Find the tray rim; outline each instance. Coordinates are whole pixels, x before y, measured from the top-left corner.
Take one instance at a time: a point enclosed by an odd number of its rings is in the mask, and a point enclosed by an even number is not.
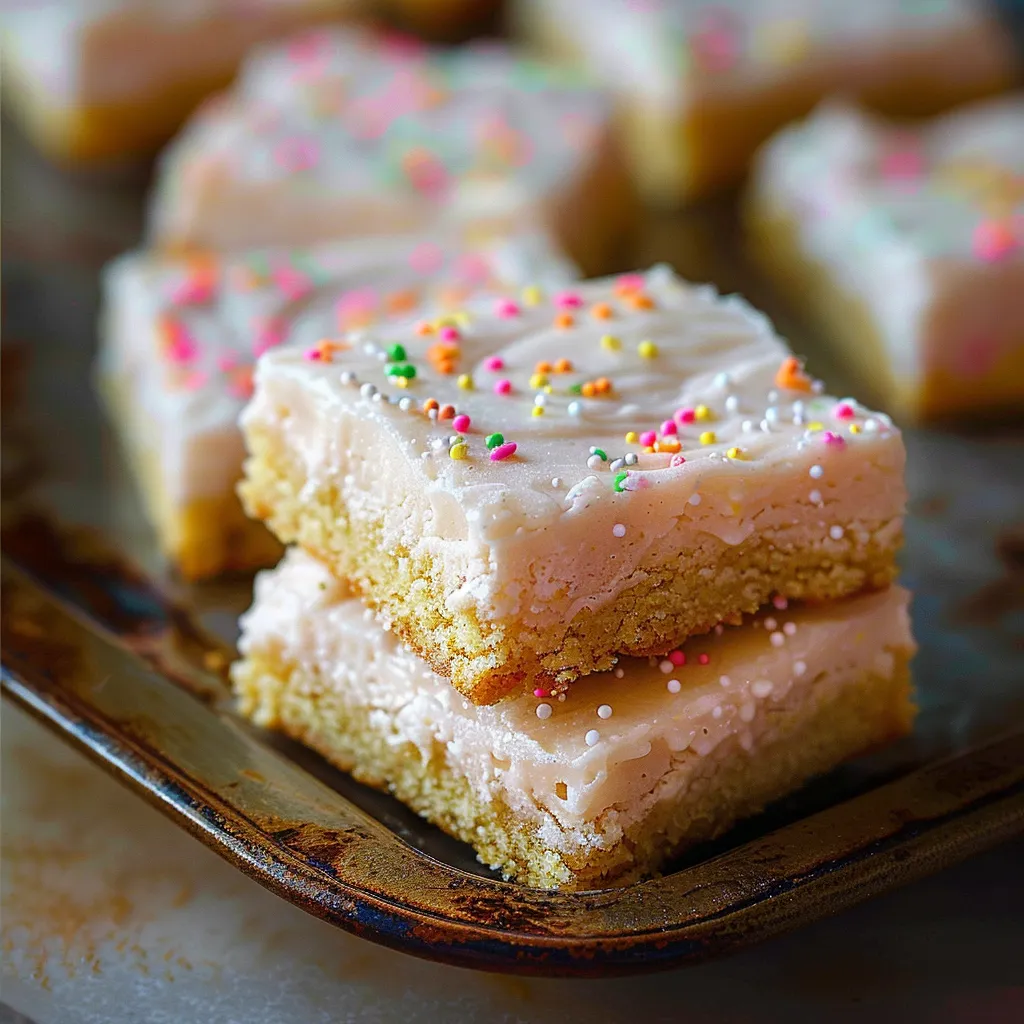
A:
[[[766,834],[779,840],[824,825],[844,809],[863,804],[869,811],[866,821],[820,869],[778,881],[768,878],[758,895],[728,903],[719,911],[665,927],[657,926],[658,905],[667,895],[658,881],[589,893],[550,893],[471,875],[413,848],[392,832],[400,856],[428,859],[471,890],[534,894],[572,918],[591,900],[635,899],[641,911],[649,893],[646,923],[628,930],[599,934],[538,934],[477,919],[457,920],[439,907],[409,905],[385,886],[376,891],[355,879],[330,874],[256,825],[240,808],[121,728],[80,694],[61,685],[58,673],[25,662],[12,647],[6,621],[0,651],[0,683],[3,693],[234,866],[270,890],[309,913],[364,938],[430,960],[498,972],[547,976],[605,976],[637,973],[698,962],[797,927],[953,863],[1024,831],[1024,730],[1016,730],[976,748],[922,765],[895,779]],[[69,613],[63,600],[4,558],[4,588],[37,590],[70,619],[154,675],[161,685],[182,692],[181,686],[111,638],[86,615]],[[982,793],[943,794],[950,808],[936,816],[893,813],[905,803],[920,804],[928,794],[955,788],[956,775],[968,778],[973,771],[982,777]],[[693,878],[699,888],[702,870],[711,865],[722,867],[766,838],[759,837],[665,878]],[[356,808],[344,795],[315,779],[345,807]],[[292,764],[282,753],[265,751],[286,764]],[[667,896],[679,899],[687,894],[668,888]],[[260,744],[256,736],[245,736],[246,743]]]

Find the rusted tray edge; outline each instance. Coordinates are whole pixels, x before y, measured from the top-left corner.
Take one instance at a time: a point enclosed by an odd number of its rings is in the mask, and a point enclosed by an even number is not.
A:
[[[626,973],[697,961],[788,929],[819,916],[822,900],[835,910],[956,861],[1024,829],[1024,733],[946,761],[946,769],[984,778],[983,792],[971,787],[938,815],[914,817],[893,829],[887,805],[913,804],[913,792],[932,765],[849,802],[872,801],[879,813],[834,856],[808,873],[767,881],[755,895],[727,902],[713,913],[665,929],[651,919],[622,934],[546,935],[501,928],[483,919],[471,922],[430,914],[322,871],[255,826],[240,810],[197,780],[170,771],[161,754],[133,740],[79,696],[61,689],[60,679],[43,671],[14,670],[6,648],[3,652],[2,686],[16,701],[232,863],[278,895],[351,932],[425,958],[485,969],[550,975]],[[829,819],[828,810],[780,831],[776,836],[795,835]],[[671,894],[657,881],[636,888],[650,890],[654,913]],[[474,886],[492,889],[497,883],[448,868]],[[577,897],[558,893],[552,899],[570,916]],[[406,857],[425,857],[396,838]],[[780,914],[777,901],[767,914],[768,901],[785,900],[786,912]],[[258,843],[241,837],[243,831],[260,833]],[[731,851],[716,859],[722,866],[738,852]],[[663,884],[696,872],[689,868]]]

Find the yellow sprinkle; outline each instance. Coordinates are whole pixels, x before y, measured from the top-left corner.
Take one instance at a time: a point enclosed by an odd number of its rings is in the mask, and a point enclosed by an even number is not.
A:
[[[468,459],[468,445],[463,442],[458,442],[449,447],[449,455],[451,459],[460,461]]]
[[[545,385],[543,388],[544,393],[548,394],[552,394],[554,389],[551,385]]]
[[[603,335],[600,340],[601,347],[607,350],[614,351],[621,349],[621,342],[616,336],[610,335]]]
[[[436,330],[446,326],[457,326],[456,316],[451,315],[442,315],[434,320],[433,324]]]
[[[548,383],[548,379],[546,375],[538,373],[531,376],[529,383],[529,387],[532,389],[541,389]]]
[[[637,443],[639,439],[637,431],[630,431],[625,434],[625,442],[631,444]]]
[[[702,445],[708,445],[716,443],[717,438],[715,433],[711,431],[706,431],[700,434],[699,440]]]
[[[735,446],[728,449],[726,453],[727,457],[731,459],[740,460],[744,459],[746,457],[743,449]]]
[[[540,288],[535,285],[531,285],[523,288],[522,293],[522,301],[529,306],[535,306],[540,303],[542,296]]]
[[[532,410],[532,415],[535,417],[543,415],[545,409],[541,406],[534,406]]]
[[[653,358],[658,355],[658,348],[651,340],[645,340],[640,343],[637,350],[639,355],[644,358]]]
[[[858,434],[862,432],[862,427],[858,424],[851,424],[849,427],[849,432],[852,434]]]
[[[818,421],[813,421],[815,422],[808,423],[806,429],[810,432],[817,432],[823,430],[823,424]]]
[[[409,385],[409,380],[404,377],[396,377],[390,378],[390,382],[395,386],[401,389],[406,389]]]
[[[710,409],[705,405],[701,404],[696,407],[694,411],[695,418],[699,421],[708,421],[714,418]]]
[[[452,318],[456,321],[457,326],[464,327],[468,326],[471,322],[471,317],[469,313],[465,311],[457,311]]]
[[[467,374],[462,374],[457,379],[457,384],[460,389],[467,390],[473,390],[473,380],[471,376]]]

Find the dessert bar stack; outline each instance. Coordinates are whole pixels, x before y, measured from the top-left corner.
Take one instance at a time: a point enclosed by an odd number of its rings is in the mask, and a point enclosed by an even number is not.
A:
[[[904,505],[902,439],[889,420],[852,400],[826,396],[760,315],[740,300],[685,283],[665,266],[554,290],[536,287],[474,294],[452,315],[386,320],[363,332],[340,332],[328,351],[275,350],[261,358],[242,424],[249,452],[241,494],[247,510],[293,547],[277,570],[260,576],[233,675],[245,714],[304,741],[362,780],[389,788],[409,805],[474,846],[485,862],[528,884],[584,889],[625,883],[661,869],[680,848],[713,835],[840,760],[906,732],[912,719],[907,664],[912,652],[905,591],[892,585]]]

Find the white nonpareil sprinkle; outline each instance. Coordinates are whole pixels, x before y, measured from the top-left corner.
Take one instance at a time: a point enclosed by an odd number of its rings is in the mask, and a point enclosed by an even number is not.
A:
[[[590,456],[587,461],[588,468],[593,469],[599,469],[603,467],[604,461],[600,456],[595,454]]]
[[[594,746],[600,739],[600,734],[596,729],[591,729],[586,733],[584,738],[587,745],[590,746]]]
[[[582,403],[576,401],[568,403],[567,412],[570,416],[579,416],[582,412]]]
[[[680,692],[681,688],[681,682],[677,679],[671,679],[666,684],[668,692],[675,694]]]
[[[785,641],[785,637],[783,633],[777,631],[770,633],[770,641],[773,646],[780,647],[784,645]]]
[[[738,411],[739,405],[739,398],[735,395],[729,395],[725,401],[725,410],[731,413]]]
[[[731,379],[728,373],[724,372],[720,372],[714,377],[713,382],[714,385],[719,388],[725,388],[731,383]]]
[[[817,489],[813,489],[809,494],[809,499],[811,503],[816,504],[821,504],[822,498],[821,492]]]
[[[667,674],[671,673],[674,667],[673,663],[669,660],[665,659],[667,660],[662,660],[659,664],[659,668],[663,674]]]
[[[563,482],[562,478],[558,477],[554,477],[551,481],[552,487],[556,488],[560,488],[563,486]]]
[[[754,424],[752,420],[747,419],[747,420],[742,421],[741,430],[746,433],[754,432]]]
[[[546,703],[540,703],[536,709],[536,714],[539,719],[544,720],[550,718],[552,714],[552,707]]]
[[[360,393],[363,398],[372,398],[377,393],[377,389],[372,383],[363,383],[360,388]]]
[[[764,628],[770,631],[774,631],[777,627],[778,624],[776,619],[773,617],[766,617],[763,622]]]
[[[558,698],[559,702],[565,702],[566,698],[566,694],[563,692],[558,695]]]
[[[793,666],[794,675],[799,676],[805,675],[807,668],[805,661],[796,661]]]
[[[809,472],[810,477],[814,479],[820,479],[824,474],[824,470],[821,465],[815,464],[810,467]]]
[[[340,373],[340,382],[344,385],[350,385],[356,380],[355,374],[351,371],[347,370]]]
[[[720,719],[723,714],[723,709],[721,705],[716,705],[712,711],[712,717],[715,719]]]
[[[797,631],[797,625],[793,622],[788,622],[783,625],[783,631],[786,636],[792,637]]]
[[[597,715],[602,719],[607,719],[611,717],[613,713],[611,705],[603,704],[597,708]]]
[[[773,684],[767,680],[758,680],[753,683],[751,687],[751,692],[757,699],[762,699],[770,695],[773,689]]]
[[[727,675],[721,675],[719,681],[720,685],[724,688],[729,688],[732,684],[731,678]]]
[[[626,532],[626,528],[623,524],[619,523],[614,525],[612,531],[613,535],[618,538],[624,537]]]
[[[838,525],[833,525],[829,530],[830,537],[834,540],[839,540],[843,537],[844,533],[843,527]]]
[[[616,667],[614,671],[615,678],[621,679],[624,677],[625,673],[624,669],[620,667]]]
[[[699,493],[692,493],[688,500],[688,503],[693,506],[698,506],[701,502],[701,497]]]

